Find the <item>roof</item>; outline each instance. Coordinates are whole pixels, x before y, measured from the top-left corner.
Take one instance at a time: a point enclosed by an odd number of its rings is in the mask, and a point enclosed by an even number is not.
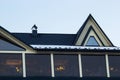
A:
[[[73,46],[59,45],[29,45],[32,47],[37,50],[65,50],[70,51],[68,50],[81,51],[106,51],[110,52],[114,51],[118,52],[117,51],[119,52],[120,51],[120,47],[96,47],[82,46]]]
[[[2,27],[0,25],[0,29],[1,29],[12,35],[17,39],[21,41],[32,48],[38,50],[47,49],[51,50],[53,49],[66,50],[64,49],[69,50],[99,50],[103,51],[106,50],[111,51],[113,50],[120,51],[120,48],[118,47],[113,46],[109,47],[86,47],[81,45],[77,46],[76,47],[75,43],[81,34],[81,33],[83,30],[87,22],[91,17],[101,30],[105,36],[109,41],[112,45],[112,43],[108,38],[100,27],[92,16],[93,15],[89,15],[88,17],[82,26],[78,31],[76,34],[53,34],[49,33],[51,34],[47,33],[37,33],[37,35],[35,35],[32,33],[12,33],[8,31]]]
[[[38,36],[33,36],[32,33],[12,33],[13,35],[19,39],[27,44],[31,45],[32,44],[48,45],[73,45],[74,40],[76,36],[76,34],[40,34],[40,33],[36,35]]]
[[[76,40],[75,38],[74,44],[75,44],[79,37],[80,36],[81,36],[82,31],[83,33],[83,29],[84,29],[86,24],[91,17],[92,19],[95,23],[96,23],[98,27],[102,32],[106,38],[110,43],[113,47],[114,45],[113,44],[104,32],[101,28],[97,22],[93,17],[90,13],[86,20],[78,31],[76,35]]]

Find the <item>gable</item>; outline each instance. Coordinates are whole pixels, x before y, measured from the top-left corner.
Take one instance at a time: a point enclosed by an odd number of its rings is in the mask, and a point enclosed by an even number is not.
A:
[[[22,51],[26,50],[21,47],[9,41],[4,39],[1,37],[0,38],[0,50],[2,50],[2,51],[6,50],[9,51],[7,50],[12,51]]]
[[[90,14],[87,19],[79,31],[78,30],[77,36],[75,41],[75,45],[78,45],[85,46],[87,41],[88,40],[90,36],[94,36],[94,37],[101,47],[102,46],[106,46],[105,47],[109,46],[109,47],[114,45],[111,43],[111,42],[100,27],[95,20]]]
[[[97,44],[98,42],[99,46],[104,46],[103,42],[102,41],[97,33],[93,28],[94,27],[90,26],[83,40],[82,44],[84,47],[87,43],[90,37],[94,37],[94,38]],[[96,46],[93,44],[91,44],[91,46]],[[90,45],[89,44],[89,46],[90,46]]]
[[[7,51],[8,48],[8,50],[17,51],[22,51],[20,50],[24,51],[22,50],[27,51],[33,51],[32,47],[31,47],[18,39],[15,37],[9,32],[0,26],[0,44],[1,42],[0,47],[1,47],[3,48],[0,48],[0,50],[1,50],[5,51],[3,50]],[[3,46],[3,45],[4,45],[5,46]],[[10,47],[7,47],[8,46]]]

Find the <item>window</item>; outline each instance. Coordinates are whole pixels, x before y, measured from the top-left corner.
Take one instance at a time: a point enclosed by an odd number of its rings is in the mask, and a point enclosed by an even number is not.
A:
[[[86,46],[99,46],[99,45],[95,38],[93,37],[95,36],[90,36],[86,44]]]
[[[51,65],[50,59],[50,55],[39,55],[31,54],[27,54],[26,57],[26,68],[27,76],[51,76],[51,66],[50,63]]]
[[[22,58],[21,54],[0,54],[0,76],[22,76]]]
[[[16,51],[14,50],[19,51],[23,51],[24,49],[17,46],[9,42],[5,41],[1,39],[0,40],[0,50],[11,50]]]
[[[120,75],[120,56],[109,56],[109,62],[110,74],[111,77],[119,77]]]
[[[101,56],[89,55],[82,55],[81,59],[82,57],[82,67],[83,71],[81,72],[83,72],[83,76],[86,77],[86,76],[89,77],[105,77],[106,75],[106,69],[105,60],[105,56]]]
[[[54,66],[55,70],[54,68],[55,72],[55,76],[74,76],[72,77],[76,76],[79,76],[79,68],[78,59],[78,55],[54,55]]]

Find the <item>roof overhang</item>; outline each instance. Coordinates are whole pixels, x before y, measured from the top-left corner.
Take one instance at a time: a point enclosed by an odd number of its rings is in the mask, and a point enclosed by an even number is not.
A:
[[[0,36],[3,37],[9,41],[21,47],[27,51],[33,51],[34,49],[30,46],[26,44],[22,41],[18,39],[8,31],[7,30],[0,26]]]
[[[77,51],[88,52],[92,51],[97,52],[120,52],[120,47],[91,47],[87,46],[89,47],[85,46],[74,46],[60,45],[29,45],[32,47],[36,50],[41,51]]]

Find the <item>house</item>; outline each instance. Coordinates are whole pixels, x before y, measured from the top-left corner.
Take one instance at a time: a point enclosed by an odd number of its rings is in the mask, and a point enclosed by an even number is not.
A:
[[[56,78],[65,79],[73,79],[73,80],[77,79],[90,78],[90,77],[95,78],[99,77],[108,79],[109,78],[116,77],[120,77],[120,47],[118,47],[114,46],[107,36],[92,16],[91,14],[90,14],[82,26],[78,31],[76,34],[58,34],[38,33],[37,31],[37,27],[35,24],[32,28],[32,33],[12,33],[2,27],[0,27],[0,77],[5,79],[8,80],[8,77],[12,78],[13,80],[19,77],[20,80],[25,79],[33,77],[36,78],[31,80],[34,80],[39,79],[34,77],[44,78],[49,77],[46,79],[52,79]]]

